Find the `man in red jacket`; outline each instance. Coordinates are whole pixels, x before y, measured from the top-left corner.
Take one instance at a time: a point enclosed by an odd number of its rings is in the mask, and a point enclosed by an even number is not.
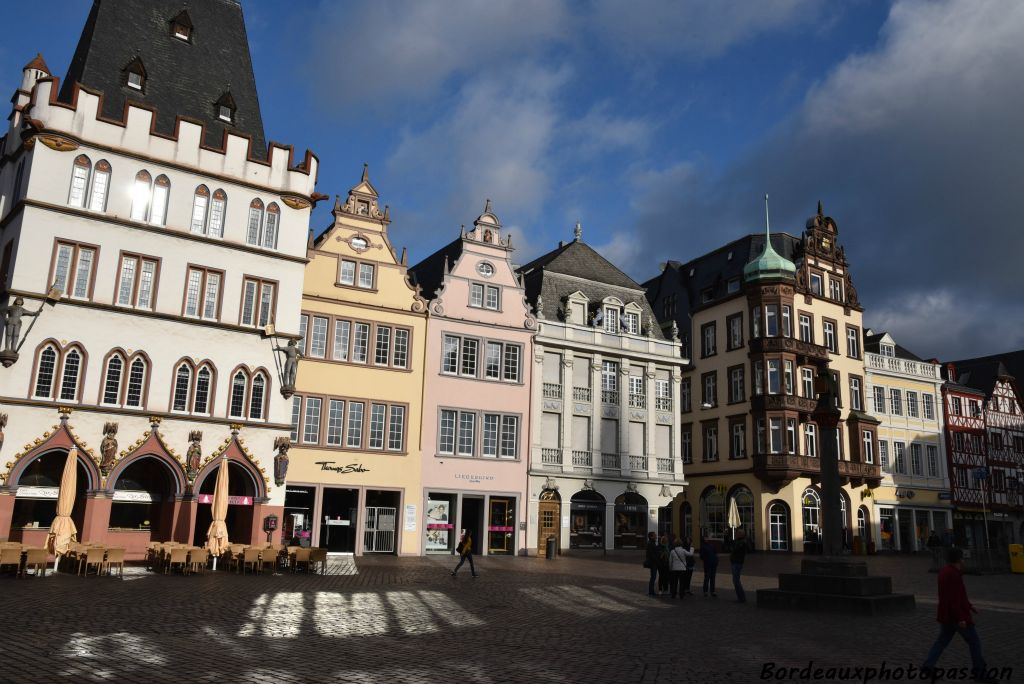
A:
[[[996,680],[987,676],[987,670],[982,653],[981,644],[973,623],[972,614],[977,612],[968,599],[963,579],[963,550],[953,547],[947,554],[947,564],[938,573],[938,611],[937,620],[941,625],[939,634],[921,668],[926,675],[931,676],[939,657],[958,632],[968,644],[972,661],[972,674],[975,681],[984,682],[995,682]]]

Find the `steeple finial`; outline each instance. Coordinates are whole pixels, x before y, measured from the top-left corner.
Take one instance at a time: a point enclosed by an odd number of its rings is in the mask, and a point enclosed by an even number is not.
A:
[[[368,164],[364,163],[363,171],[362,173],[361,182],[368,182]]]
[[[823,207],[822,202],[819,198],[817,206],[817,215],[819,216],[823,216]]]
[[[492,210],[492,206],[491,199],[487,198],[485,204],[484,213],[493,213]]]
[[[770,245],[770,227],[769,218],[768,199],[768,195],[766,192],[764,197],[765,203],[766,227],[766,239]]]
[[[575,226],[574,233],[574,238],[576,242],[580,242],[582,235],[582,229],[581,222],[577,221]]]

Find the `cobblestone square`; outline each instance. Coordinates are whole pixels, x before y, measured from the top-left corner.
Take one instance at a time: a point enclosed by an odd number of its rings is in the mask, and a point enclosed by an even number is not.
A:
[[[0,619],[7,657],[0,674],[2,682],[482,682],[759,682],[765,662],[781,667],[838,666],[889,668],[919,664],[935,636],[935,576],[921,557],[873,558],[868,561],[872,574],[892,574],[895,590],[916,593],[918,607],[913,613],[877,618],[765,610],[735,603],[729,574],[719,572],[717,600],[697,595],[684,600],[646,597],[645,571],[632,556],[545,559],[488,557],[477,559],[478,580],[464,568],[452,579],[453,558],[360,557],[331,563],[328,575],[274,574],[240,576],[224,572],[189,577],[160,575],[130,567],[122,579],[61,574],[37,580],[0,578],[5,608]],[[1020,622],[1024,614],[1024,577],[1017,575],[968,576],[970,597],[981,612],[977,622],[989,664],[1024,673]],[[800,558],[756,555],[749,558],[743,582],[747,591],[776,586],[776,573],[798,569]],[[966,646],[957,639],[939,662],[945,668],[969,664]],[[696,589],[702,577],[699,568],[693,577]]]

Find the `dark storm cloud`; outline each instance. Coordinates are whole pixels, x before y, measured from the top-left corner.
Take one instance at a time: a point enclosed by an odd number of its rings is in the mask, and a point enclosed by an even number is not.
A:
[[[1024,234],[1021,213],[1024,202],[1024,90],[1019,75],[1024,72],[1024,2],[900,2],[894,5],[873,52],[848,57],[807,95],[795,114],[744,159],[717,174],[684,164],[645,176],[637,226],[644,247],[636,253],[633,270],[644,276],[668,251],[673,258],[690,259],[743,233],[763,229],[762,193],[771,194],[773,228],[798,235],[819,198],[837,222],[866,311],[865,324],[892,332],[900,342],[922,356],[959,357],[1024,347],[1024,305],[1021,298],[1024,267]]]

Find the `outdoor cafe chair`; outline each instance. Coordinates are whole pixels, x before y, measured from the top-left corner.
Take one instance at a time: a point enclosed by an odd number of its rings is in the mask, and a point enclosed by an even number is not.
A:
[[[45,548],[29,548],[25,550],[25,563],[22,572],[22,576],[27,577],[29,567],[35,570],[34,576],[38,577],[42,576],[45,577],[47,567],[49,560],[49,551]]]
[[[308,572],[310,565],[310,548],[301,548],[297,550],[292,558],[292,571],[294,572],[298,569],[300,565],[305,565],[305,568]]]
[[[242,555],[242,569],[243,575],[247,567],[251,567],[254,572],[261,571],[261,550],[257,548],[246,548]]]
[[[277,549],[267,548],[262,550],[261,551],[261,559],[260,563],[261,567],[261,572],[269,567],[272,574],[277,569],[278,561],[278,553]]]
[[[190,572],[199,572],[205,575],[209,558],[209,551],[206,549],[194,549],[189,552],[188,563]]]
[[[326,574],[328,556],[327,555],[327,549],[318,547],[310,549],[310,564],[314,570],[314,572],[318,572],[321,574]]]
[[[78,573],[88,576],[89,568],[95,566],[97,576],[100,572],[105,560],[106,548],[99,546],[89,547],[85,553],[79,553],[79,568]]]
[[[111,568],[117,567],[119,577],[123,578],[123,573],[125,553],[125,548],[112,548],[107,550],[106,557],[103,568],[107,574],[111,574]]]
[[[0,548],[0,571],[5,566],[13,566],[15,570],[15,577],[19,574],[21,569],[22,555],[22,549],[20,545],[16,547],[8,547]]]
[[[187,565],[189,549],[185,547],[176,547],[169,550],[164,567],[164,574],[168,574],[175,566],[180,566],[183,573],[187,573]]]

